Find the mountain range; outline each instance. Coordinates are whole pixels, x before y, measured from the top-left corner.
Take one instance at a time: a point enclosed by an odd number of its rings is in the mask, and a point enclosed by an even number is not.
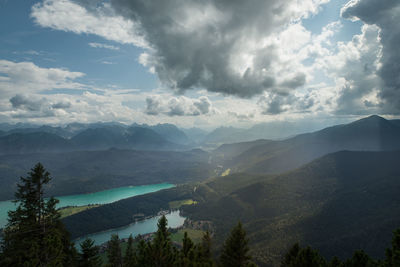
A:
[[[297,242],[320,250],[323,255],[328,258],[335,256],[342,258],[349,258],[354,250],[362,249],[372,256],[379,258],[384,257],[382,253],[389,243],[394,229],[400,225],[400,124],[398,120],[389,120],[376,116],[371,116],[348,124],[334,126],[318,131],[300,135],[284,140],[262,140],[222,145],[210,153],[204,152],[209,158],[210,167],[217,170],[203,176],[203,181],[191,181],[173,188],[139,197],[130,198],[79,213],[65,219],[66,226],[73,236],[77,236],[121,226],[131,222],[130,214],[137,212],[149,215],[159,208],[168,209],[168,202],[191,199],[198,204],[181,207],[182,213],[191,220],[212,222],[215,246],[219,250],[231,227],[239,220],[242,221],[249,237],[253,255],[257,263],[263,266],[278,266],[282,256],[293,243]],[[212,173],[221,173],[221,167],[225,176],[213,176]]]
[[[172,124],[159,124],[155,125],[139,124],[126,125],[118,122],[76,123],[70,123],[64,126],[39,125],[24,123],[12,124],[4,123],[0,123],[0,144],[3,136],[14,134],[21,134],[13,138],[19,138],[18,142],[24,147],[24,149],[15,151],[1,147],[0,153],[4,154],[9,153],[26,153],[39,152],[83,150],[88,149],[98,150],[114,147],[128,149],[132,148],[158,150],[179,150],[200,147],[204,149],[211,150],[222,144],[249,141],[260,139],[268,139],[279,140],[316,128],[312,123],[305,124],[275,121],[277,122],[260,123],[248,128],[222,127],[217,128],[210,132],[197,128],[179,128]],[[31,147],[32,140],[25,140],[24,134],[41,133],[53,134],[68,140],[73,138],[81,132],[98,129],[90,133],[101,135],[92,137],[102,143],[95,146],[95,142],[87,147],[82,147],[71,142],[67,149],[61,144],[59,149],[55,143],[53,147]],[[158,142],[162,146],[152,146],[150,142],[141,143],[140,137],[134,145],[128,142],[126,136],[130,134],[128,130],[134,128],[144,128],[152,130],[155,133],[147,132],[150,136],[156,134],[160,135],[151,141]],[[166,140],[160,143],[159,136]],[[27,136],[26,139],[34,138],[31,136]],[[89,136],[90,132],[84,135]]]
[[[224,145],[215,150],[213,154],[214,161],[235,172],[266,173],[278,173],[290,170],[298,167],[326,154],[343,150],[362,151],[372,151],[393,150],[400,149],[400,127],[398,121],[387,120],[378,116],[371,116],[366,118],[347,124],[330,127],[316,132],[303,134],[284,140],[277,141],[267,140],[259,140],[251,142]]]
[[[159,125],[151,127],[145,126],[135,126],[127,127],[117,125],[92,125],[83,129],[80,125],[69,125],[65,128],[45,126],[34,128],[16,128],[0,134],[0,154],[16,154],[46,152],[56,152],[86,150],[101,150],[113,148],[126,149],[155,150],[178,150],[189,149],[185,144],[189,143],[188,139],[185,134],[174,125]]]

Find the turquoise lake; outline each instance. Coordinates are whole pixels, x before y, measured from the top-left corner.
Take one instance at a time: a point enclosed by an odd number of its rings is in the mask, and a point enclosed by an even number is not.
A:
[[[160,184],[147,185],[139,186],[131,186],[116,188],[108,190],[101,191],[93,193],[83,194],[71,195],[56,197],[60,202],[57,206],[59,208],[69,206],[80,206],[92,204],[105,204],[114,202],[123,199],[139,195],[141,195],[169,188],[176,186],[168,183],[162,183]],[[6,225],[8,216],[7,211],[15,209],[15,204],[11,201],[0,201],[0,228],[2,228]]]
[[[145,220],[130,224],[130,225],[119,228],[109,230],[92,234],[79,238],[75,240],[76,248],[80,249],[79,245],[85,238],[90,238],[94,241],[95,245],[99,245],[108,241],[109,241],[112,234],[118,234],[120,239],[124,238],[128,238],[130,234],[134,237],[140,234],[141,235],[157,231],[157,225],[158,221],[161,216],[157,216]],[[182,226],[184,222],[185,218],[181,216],[179,211],[173,211],[166,215],[168,222],[168,228],[176,228]]]

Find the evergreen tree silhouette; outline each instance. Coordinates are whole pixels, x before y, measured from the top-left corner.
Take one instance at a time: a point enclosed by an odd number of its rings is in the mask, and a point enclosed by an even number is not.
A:
[[[230,236],[226,240],[223,246],[222,252],[220,258],[221,266],[228,267],[236,267],[251,266],[251,257],[249,254],[248,240],[246,236],[246,233],[240,221],[238,223],[231,231]]]
[[[14,202],[18,205],[15,211],[8,211],[9,218],[4,233],[2,244],[2,259],[1,266],[62,266],[72,262],[74,255],[74,249],[68,234],[60,220],[60,215],[56,208],[57,200],[53,198],[46,200],[44,197],[44,191],[46,186],[51,180],[49,172],[47,172],[41,163],[37,163],[31,170],[26,178],[21,176]]]
[[[87,238],[80,244],[81,250],[81,252],[79,262],[79,267],[96,267],[101,265],[101,261],[99,255],[99,248],[96,246],[94,246],[94,241],[89,238]]]
[[[109,240],[107,246],[107,250],[108,266],[111,267],[122,267],[122,256],[120,244],[120,240],[118,235],[117,234],[113,234],[111,237],[110,242]]]

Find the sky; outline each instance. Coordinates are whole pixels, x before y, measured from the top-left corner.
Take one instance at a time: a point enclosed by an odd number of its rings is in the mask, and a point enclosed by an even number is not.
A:
[[[124,123],[173,123],[182,127],[214,128],[220,126],[247,127],[257,123],[282,121],[311,122],[323,126],[375,114],[396,119],[400,112],[400,26],[400,0],[258,0],[241,1],[231,0],[41,0],[0,0],[0,122],[16,123],[21,122],[61,125],[73,122],[102,122],[116,121]]]

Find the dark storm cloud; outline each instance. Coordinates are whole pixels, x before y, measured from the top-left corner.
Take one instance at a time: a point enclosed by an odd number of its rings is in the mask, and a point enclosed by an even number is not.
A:
[[[392,113],[396,114],[400,113],[400,55],[399,51],[400,37],[400,29],[399,25],[400,19],[400,1],[396,0],[362,0],[358,1],[351,1],[342,11],[342,17],[352,19],[357,18],[361,20],[365,23],[371,25],[376,24],[380,29],[380,33],[381,43],[383,47],[381,62],[382,66],[378,73],[383,81],[383,86],[379,93],[379,97],[386,103],[383,107],[383,111],[387,113]]]
[[[272,31],[277,31],[296,16],[299,17],[307,11],[296,10],[292,8],[295,1],[291,0],[274,1],[270,0],[235,1],[227,0],[218,1],[214,0],[197,1],[191,0],[152,0],[112,0],[111,2],[117,13],[121,14],[139,24],[143,35],[152,49],[148,56],[147,64],[154,69],[162,82],[179,92],[194,88],[204,88],[210,91],[242,97],[249,97],[259,94],[267,90],[273,90],[277,83],[274,70],[274,64],[278,64],[277,55],[272,47],[262,47],[262,38],[270,35]],[[287,88],[292,89],[303,85],[305,81],[304,74],[300,73],[286,82]],[[251,57],[245,62],[239,60],[242,51],[248,52]],[[256,48],[250,48],[256,44]],[[312,5],[319,1],[314,1]]]

